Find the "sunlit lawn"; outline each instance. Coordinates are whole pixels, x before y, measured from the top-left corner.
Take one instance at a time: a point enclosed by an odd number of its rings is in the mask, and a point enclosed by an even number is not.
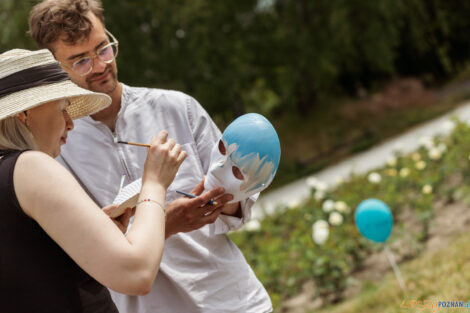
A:
[[[470,231],[457,237],[448,247],[437,251],[426,252],[412,261],[399,265],[406,283],[407,289],[403,294],[391,270],[380,282],[367,284],[359,295],[338,305],[314,311],[320,313],[383,313],[430,312],[429,308],[421,310],[400,307],[404,300],[464,301],[464,303],[470,300],[470,250],[468,246],[470,238]],[[442,308],[437,312],[457,312],[463,310],[462,308],[454,308],[448,309]]]

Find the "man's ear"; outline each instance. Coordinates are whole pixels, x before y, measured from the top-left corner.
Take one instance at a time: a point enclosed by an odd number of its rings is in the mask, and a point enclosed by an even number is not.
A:
[[[27,117],[27,111],[24,111],[19,113],[16,116],[21,122],[27,126],[27,121],[26,123]]]

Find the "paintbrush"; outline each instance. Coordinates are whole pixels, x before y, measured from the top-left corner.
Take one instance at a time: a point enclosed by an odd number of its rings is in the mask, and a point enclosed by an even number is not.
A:
[[[150,147],[150,144],[139,143],[133,142],[121,141],[117,141],[117,143],[131,145],[145,147]]]
[[[183,192],[185,191],[176,190],[176,193],[178,193],[186,196],[191,198],[195,198],[198,197],[194,195],[189,193]],[[217,202],[216,202],[212,200],[211,200],[205,205],[217,205]]]

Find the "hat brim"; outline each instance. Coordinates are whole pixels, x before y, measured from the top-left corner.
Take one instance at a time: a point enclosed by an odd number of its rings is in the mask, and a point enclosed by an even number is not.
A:
[[[84,116],[93,114],[107,107],[111,104],[111,98],[105,94],[92,92],[77,86],[69,80],[62,82],[40,86],[23,90],[4,97],[0,99],[0,120],[8,117],[49,102],[64,99],[69,99],[70,103],[66,110],[72,119],[80,118]]]

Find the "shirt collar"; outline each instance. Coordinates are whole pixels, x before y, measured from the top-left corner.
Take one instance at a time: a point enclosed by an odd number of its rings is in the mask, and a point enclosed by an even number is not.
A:
[[[121,107],[116,119],[119,119],[119,117],[121,113],[127,105],[128,103],[130,88],[129,86],[121,82],[122,88],[121,103]],[[95,120],[88,115],[81,118],[80,119],[89,123],[93,125],[99,125],[103,123]]]

